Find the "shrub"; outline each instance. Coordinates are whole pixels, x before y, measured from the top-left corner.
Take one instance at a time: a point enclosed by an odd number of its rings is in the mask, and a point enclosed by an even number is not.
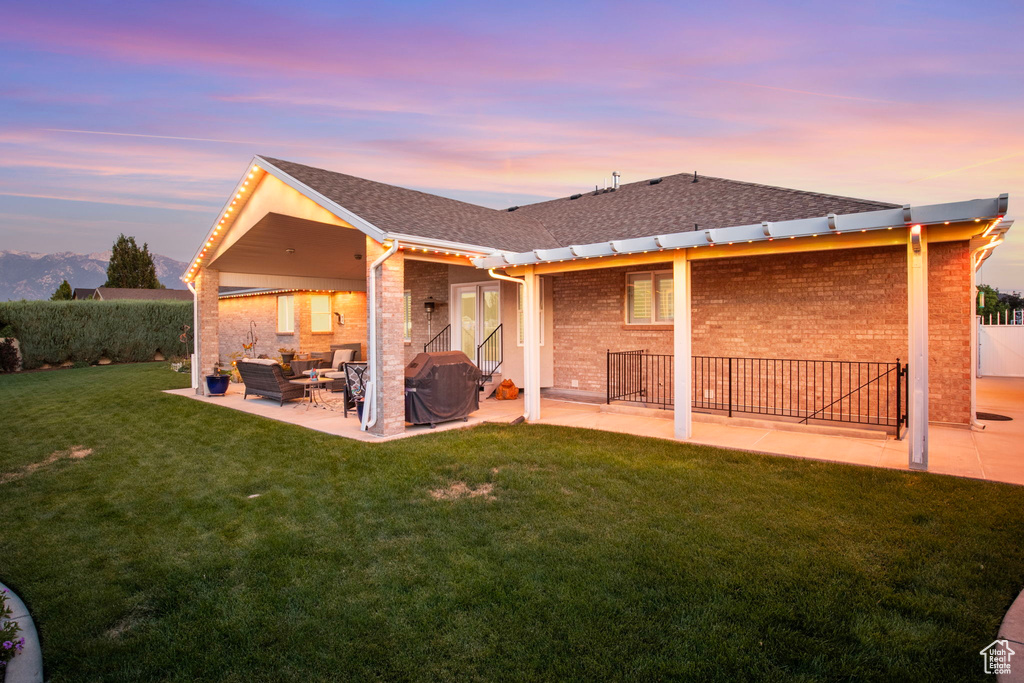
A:
[[[9,621],[11,610],[6,601],[8,591],[0,588],[0,623],[5,623],[0,629],[0,678],[2,678],[7,664],[14,656],[22,651],[25,641],[24,637],[19,638],[15,637],[21,630],[17,622]]]
[[[20,344],[23,368],[31,370],[45,363],[56,365],[69,361],[92,364],[104,356],[115,362],[138,362],[151,360],[158,350],[167,355],[189,353],[179,339],[183,325],[192,325],[192,303],[177,301],[32,301],[0,302],[0,319],[13,327]]]
[[[19,360],[18,350],[10,338],[0,338],[0,373],[10,373],[18,370]]]

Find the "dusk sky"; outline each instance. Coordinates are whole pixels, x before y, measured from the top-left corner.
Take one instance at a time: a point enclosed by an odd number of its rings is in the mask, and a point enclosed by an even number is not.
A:
[[[1010,192],[1010,218],[1024,214],[1024,2],[856,2],[840,8],[821,2],[586,3],[248,2],[243,3],[3,2],[0,15],[0,249],[89,252],[106,250],[120,231],[148,242],[153,251],[187,261],[253,154],[265,154],[500,208],[593,188],[617,169],[625,182],[692,170],[709,175],[901,203],[956,201]],[[983,280],[1004,289],[1024,289],[1024,221],[983,268]]]

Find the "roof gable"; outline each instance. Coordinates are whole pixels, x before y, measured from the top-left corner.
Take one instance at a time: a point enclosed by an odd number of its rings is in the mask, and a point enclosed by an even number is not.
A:
[[[505,212],[422,192],[278,159],[262,156],[265,161],[332,201],[387,232],[509,250],[523,250],[554,247],[559,245],[539,221]]]

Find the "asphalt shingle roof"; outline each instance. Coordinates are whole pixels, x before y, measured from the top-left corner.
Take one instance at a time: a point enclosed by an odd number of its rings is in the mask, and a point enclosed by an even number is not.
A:
[[[563,198],[523,206],[514,211],[498,210],[265,156],[264,160],[383,230],[514,251],[524,251],[688,231],[715,228],[823,216],[829,213],[846,214],[898,207],[894,204],[703,176],[695,183],[691,174],[668,175],[654,185],[648,180],[621,185],[617,190],[581,193],[576,199]]]
[[[431,194],[264,156],[266,161],[350,211],[385,231],[514,251],[524,251],[536,248],[551,248],[560,246],[539,222],[507,211],[492,209]]]

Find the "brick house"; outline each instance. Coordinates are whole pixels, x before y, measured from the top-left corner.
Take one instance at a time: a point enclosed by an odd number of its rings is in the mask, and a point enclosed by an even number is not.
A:
[[[274,356],[281,347],[303,352],[324,351],[339,343],[362,343],[374,382],[365,429],[384,436],[404,430],[403,368],[424,347],[461,349],[478,362],[500,362],[499,373],[524,388],[526,419],[537,419],[543,391],[661,404],[674,410],[677,439],[689,438],[693,407],[781,415],[795,418],[863,421],[864,416],[889,416],[898,401],[911,441],[911,467],[926,468],[928,421],[970,426],[974,410],[973,311],[974,273],[1009,228],[1006,196],[912,207],[686,174],[642,181],[506,210],[487,208],[268,157],[254,158],[182,278],[196,296],[198,366],[205,373],[236,350],[255,321],[262,352]],[[641,390],[614,393],[632,383]]]

